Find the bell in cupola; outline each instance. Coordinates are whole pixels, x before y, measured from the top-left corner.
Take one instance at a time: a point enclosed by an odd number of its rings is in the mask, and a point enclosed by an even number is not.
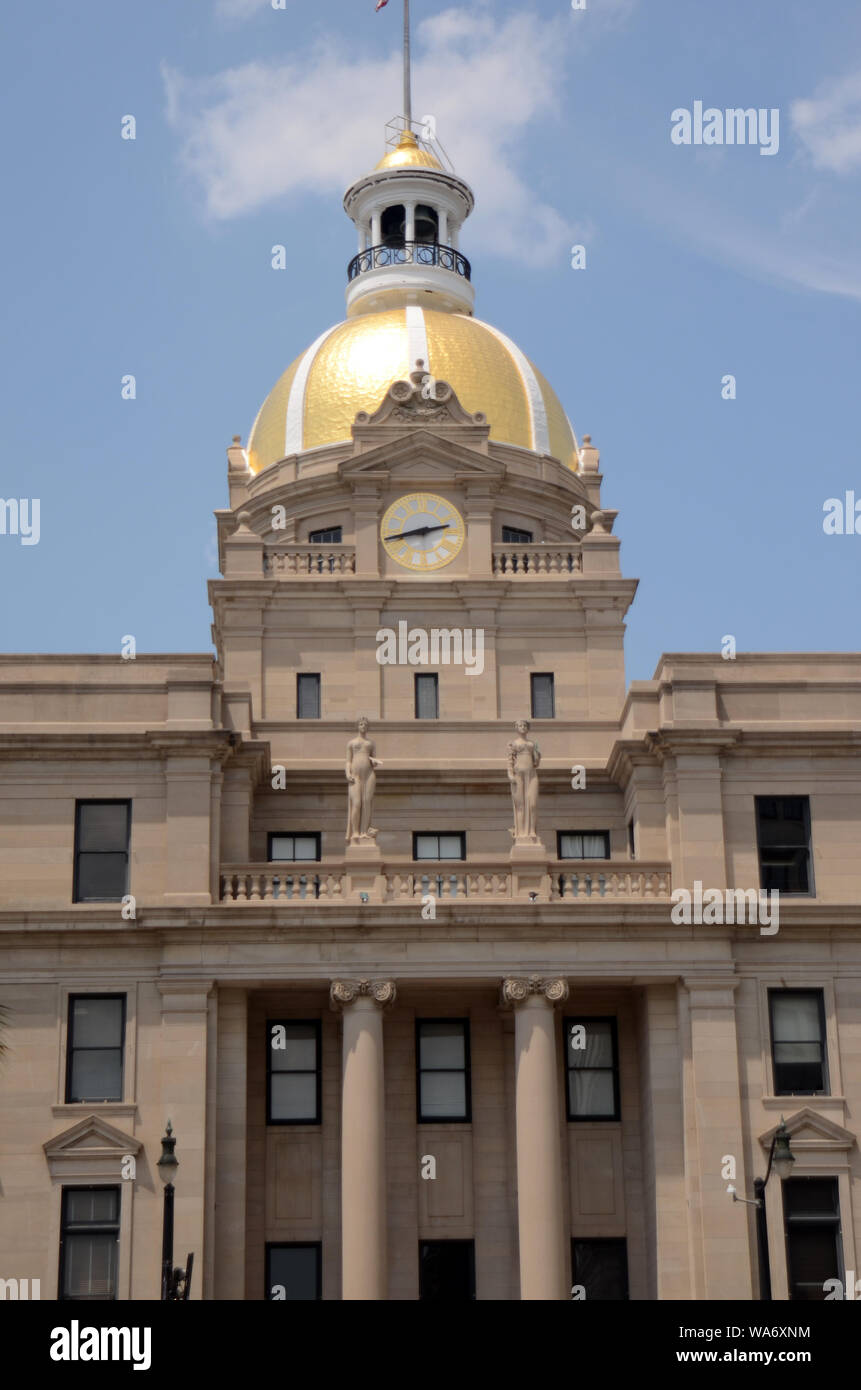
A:
[[[418,205],[415,210],[415,216],[414,239],[416,243],[434,245],[438,243],[438,218],[436,213],[430,206]]]

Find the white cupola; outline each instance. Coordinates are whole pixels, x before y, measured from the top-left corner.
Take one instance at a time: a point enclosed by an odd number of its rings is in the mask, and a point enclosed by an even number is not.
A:
[[[464,181],[446,169],[435,153],[420,141],[408,125],[404,126],[393,149],[382,159],[373,172],[359,179],[345,192],[344,207],[358,231],[358,252],[348,266],[347,317],[408,304],[467,314],[473,313],[474,295],[469,262],[458,249],[460,228],[474,207],[473,193]]]

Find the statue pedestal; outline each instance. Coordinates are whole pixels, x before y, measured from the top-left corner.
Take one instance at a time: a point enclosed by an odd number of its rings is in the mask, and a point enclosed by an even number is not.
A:
[[[536,893],[538,901],[546,902],[550,900],[551,892],[551,881],[549,871],[549,856],[546,847],[539,842],[515,842],[512,846],[510,853],[512,869],[512,896],[516,899],[528,899],[531,893]]]
[[[369,902],[381,902],[385,901],[386,885],[385,877],[381,872],[382,859],[381,851],[374,841],[368,839],[367,843],[349,844],[345,847],[346,897],[355,901],[361,901],[361,893],[367,893]]]

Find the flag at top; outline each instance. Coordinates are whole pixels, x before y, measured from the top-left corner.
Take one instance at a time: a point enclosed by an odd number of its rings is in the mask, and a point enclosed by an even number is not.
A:
[[[388,2],[388,0],[377,0],[375,11],[381,10]]]

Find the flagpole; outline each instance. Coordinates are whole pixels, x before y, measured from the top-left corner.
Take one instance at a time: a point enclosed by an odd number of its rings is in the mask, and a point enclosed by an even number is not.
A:
[[[404,0],[404,109],[407,125],[407,129],[411,129],[412,116],[411,93],[410,29],[409,8],[409,0]]]

